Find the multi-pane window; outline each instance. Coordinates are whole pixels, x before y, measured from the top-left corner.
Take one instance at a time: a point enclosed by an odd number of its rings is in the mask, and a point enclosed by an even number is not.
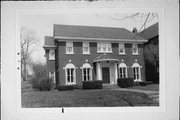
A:
[[[121,63],[119,66],[119,78],[127,78],[127,67],[125,63]]]
[[[55,83],[55,72],[49,72],[49,78],[53,80],[53,83]]]
[[[137,63],[134,63],[132,67],[133,73],[134,81],[141,81],[141,69],[140,71],[141,66]]]
[[[88,42],[83,42],[83,54],[89,54],[90,53],[89,44]]]
[[[74,83],[74,79],[75,77],[74,72],[74,68],[68,68],[67,71],[67,83]]]
[[[137,56],[138,52],[138,45],[136,44],[132,44],[132,54],[136,54]]]
[[[90,79],[90,68],[83,68],[83,80],[85,81],[89,81]]]
[[[81,67],[82,71],[82,77],[83,81],[90,81],[92,78],[92,69],[90,64],[88,63],[86,63]]]
[[[55,50],[54,49],[50,49],[49,52],[49,60],[55,60]]]
[[[119,54],[125,54],[125,50],[124,43],[119,43]]]
[[[112,48],[111,43],[98,43],[97,46],[97,52],[112,52]]]
[[[65,68],[66,80],[66,84],[75,84],[76,80],[75,67],[72,63],[68,63],[70,64],[67,64]]]
[[[73,43],[71,42],[66,42],[66,54],[73,54]]]

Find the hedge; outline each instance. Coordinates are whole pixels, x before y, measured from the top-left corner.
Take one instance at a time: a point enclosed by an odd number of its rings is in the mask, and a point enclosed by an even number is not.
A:
[[[83,89],[102,89],[103,85],[102,87],[102,81],[95,80],[97,81],[83,81],[83,85],[82,83]]]
[[[117,80],[118,86],[120,86],[122,88],[132,87],[134,82],[134,79],[132,78],[118,78]]]
[[[60,91],[73,90],[74,88],[74,86],[72,85],[68,85],[64,86],[59,86],[58,85],[57,90]]]

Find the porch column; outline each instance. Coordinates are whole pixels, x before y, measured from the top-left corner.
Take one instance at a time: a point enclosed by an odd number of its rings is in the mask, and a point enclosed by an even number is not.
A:
[[[97,80],[102,80],[102,79],[101,75],[102,77],[101,73],[101,69],[100,64],[99,62],[95,63],[97,64],[96,67],[97,65],[96,71],[97,69],[97,74],[96,77],[97,75]]]
[[[117,68],[117,64],[118,63],[114,62],[115,74],[115,84],[117,84],[118,72]]]

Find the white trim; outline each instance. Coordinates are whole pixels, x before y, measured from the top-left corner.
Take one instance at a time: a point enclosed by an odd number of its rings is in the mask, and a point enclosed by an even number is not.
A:
[[[75,64],[69,63],[66,65],[67,66],[62,68],[65,70],[65,77],[66,83],[65,81],[66,85],[72,85],[76,84],[76,69],[78,68],[73,65]],[[70,82],[67,81],[67,70],[70,69],[70,75],[71,76],[71,69],[74,69],[73,74],[74,77],[72,78],[74,78],[73,81],[74,82]],[[70,81],[71,81],[71,77],[70,76],[70,79]]]
[[[133,74],[133,78],[134,78],[134,74],[138,74],[139,74],[139,80],[138,78],[137,80],[137,75],[135,77],[136,79],[134,79],[135,82],[140,81],[142,81],[141,76],[141,71],[142,65],[141,67],[138,63],[134,63],[131,68],[132,68]],[[137,68],[137,69],[135,69],[135,73],[134,72],[134,68]],[[138,68],[138,71],[137,70]]]
[[[64,40],[82,40],[97,41],[104,41],[115,42],[119,42],[117,43],[122,42],[133,43],[131,42],[138,43],[136,42],[140,43],[147,42],[149,41],[144,39],[145,40],[136,40],[132,39],[134,40],[126,39],[119,39],[105,38],[92,38],[78,37],[66,37],[58,36],[54,36],[54,39],[60,39],[57,41],[61,41],[61,39]]]
[[[53,49],[49,49],[49,60],[55,60],[55,50]]]
[[[134,43],[132,43],[132,55],[139,55],[139,51],[138,44]],[[137,52],[135,54],[133,50],[134,46],[137,50]]]
[[[54,74],[53,77],[54,75],[53,79],[53,83],[56,83],[56,78],[55,80],[56,77],[55,76],[55,72],[49,72],[49,78],[51,78],[51,73],[53,73]]]
[[[112,50],[112,44],[109,42],[98,42],[97,45],[97,53],[113,53]],[[100,50],[98,49],[100,46]],[[105,50],[102,49],[105,48]],[[110,48],[110,50],[107,49]]]
[[[119,54],[122,55],[126,55],[125,44],[123,43],[119,43]],[[123,53],[120,52],[120,46],[122,47],[123,51]],[[123,46],[121,46],[121,45],[122,45]]]
[[[123,74],[124,76],[124,73],[125,72],[125,79],[126,78],[128,77],[127,69],[127,65],[124,63],[120,63],[118,67],[119,73],[119,79],[121,74],[123,75],[122,76],[122,78],[124,78]],[[120,67],[122,70],[122,73],[120,71]],[[126,69],[124,70],[126,71],[123,70],[125,69],[122,69],[124,68]]]

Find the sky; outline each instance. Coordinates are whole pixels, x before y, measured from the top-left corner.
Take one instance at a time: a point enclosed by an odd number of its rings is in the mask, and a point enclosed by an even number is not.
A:
[[[125,28],[130,31],[132,31],[135,26],[139,31],[146,18],[146,13],[144,13],[144,17],[143,18],[139,16],[132,18],[133,17],[128,18],[124,18],[131,15],[135,13],[120,13],[116,14],[110,13],[87,13],[89,14],[81,13],[62,13],[60,14],[25,14],[21,15],[20,20],[20,27],[26,27],[26,28],[35,32],[40,42],[40,46],[35,45],[31,46],[30,50],[32,51],[31,56],[34,62],[38,62],[45,63],[46,61],[45,56],[44,58],[45,52],[43,48],[44,40],[44,36],[53,36],[53,24],[73,25],[92,26],[112,27]],[[148,22],[146,26],[147,27],[154,24],[154,23],[158,22],[158,17],[155,17],[155,18]]]

